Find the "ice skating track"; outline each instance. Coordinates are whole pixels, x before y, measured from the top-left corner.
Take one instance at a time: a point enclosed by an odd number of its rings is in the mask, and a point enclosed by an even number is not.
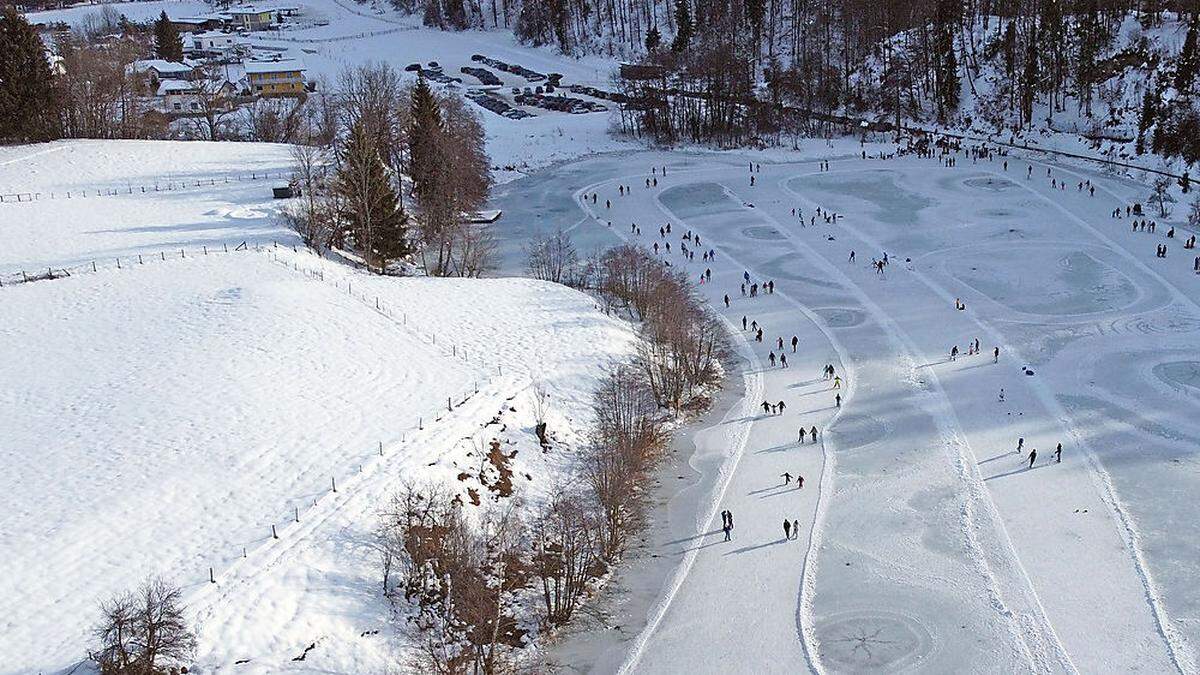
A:
[[[954,397],[940,381],[927,352],[904,326],[853,278],[776,215],[779,210],[745,204],[742,194],[746,174],[726,164],[708,167],[675,169],[652,190],[641,191],[645,173],[618,176],[583,187],[573,197],[587,215],[570,228],[603,227],[631,244],[647,245],[658,238],[630,233],[625,227],[631,219],[654,231],[664,222],[672,222],[676,235],[687,229],[704,235],[703,250],[715,249],[717,262],[685,265],[690,274],[711,265],[715,281],[697,289],[719,309],[721,293],[736,287],[743,269],[757,280],[773,277],[727,243],[721,232],[707,230],[671,211],[660,196],[669,188],[704,182],[719,183],[729,196],[744,203],[747,210],[774,227],[814,271],[846,292],[885,334],[894,359],[912,375],[913,393],[936,422],[937,437],[957,472],[961,531],[971,562],[986,588],[996,617],[1017,649],[1017,659],[1036,672],[1088,672],[1090,665],[1077,664],[1044,603],[1005,522],[1012,505],[998,506],[980,470],[981,464],[960,421]],[[1070,420],[1050,388],[1039,379],[1027,383],[1041,407],[1062,422],[1086,461],[1087,474],[1116,525],[1126,559],[1141,586],[1144,612],[1151,617],[1171,667],[1184,674],[1198,671],[1187,637],[1174,628],[1142,552],[1138,531],[1099,458]],[[743,375],[745,397],[720,423],[737,427],[727,434],[728,447],[715,486],[696,525],[698,534],[714,531],[718,511],[731,501],[730,488],[740,473],[759,470],[744,459],[757,421],[752,415],[764,395],[763,365],[746,333],[733,324],[729,316],[746,311],[738,307],[720,312],[748,369]],[[808,669],[825,673],[813,610],[824,530],[835,486],[837,446],[822,432],[820,470],[815,499],[807,511],[807,539],[801,559],[793,633]],[[621,673],[642,671],[673,605],[695,580],[694,570],[705,546],[687,548],[640,634],[631,643]],[[785,287],[771,296],[789,307],[828,346],[841,373],[850,373],[842,407],[827,415],[820,425],[824,431],[834,427],[843,412],[855,408],[858,363],[825,318]],[[1056,200],[1019,180],[1012,180],[1024,193],[1059,213],[1086,235],[1168,290],[1173,301],[1200,314],[1200,306],[1129,251]],[[779,193],[810,212],[817,204],[796,187],[807,178],[832,175],[792,164],[768,167]],[[966,312],[973,329],[1018,362],[1026,359],[991,322]],[[959,295],[928,274],[910,269],[908,276],[947,306]],[[885,250],[865,230],[838,222],[839,237],[850,238],[849,247],[865,251]],[[1125,202],[1101,183],[1097,189],[1118,205]],[[618,198],[617,185],[631,185],[633,194]],[[1007,181],[998,171],[974,167],[976,171]],[[864,164],[861,168],[839,169],[838,173],[850,174],[877,166]],[[1055,166],[1053,170],[1083,180],[1082,176]],[[595,193],[602,196],[594,206],[585,196]],[[617,208],[604,208],[606,198]]]

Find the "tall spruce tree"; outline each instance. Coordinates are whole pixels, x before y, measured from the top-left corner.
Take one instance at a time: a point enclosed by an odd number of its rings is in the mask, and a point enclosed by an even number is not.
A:
[[[693,36],[694,26],[690,7],[687,0],[676,0],[675,7],[676,32],[671,49],[677,53],[681,53],[687,49]]]
[[[175,26],[163,10],[153,26],[155,51],[158,58],[173,62],[183,62],[183,45],[181,37]]]
[[[662,36],[657,26],[653,26],[647,33],[644,43],[647,53],[652,54],[656,52],[661,45]]]
[[[365,125],[360,122],[353,126],[340,152],[340,160],[335,185],[342,207],[342,219],[346,226],[341,238],[352,243],[369,268],[385,273],[389,263],[410,253],[412,249],[407,230],[407,217],[399,208],[398,197],[389,178],[376,141]]]
[[[428,214],[438,197],[444,158],[440,149],[440,137],[444,130],[439,104],[425,77],[420,77],[412,92],[410,106],[410,127],[408,131],[410,154],[410,177],[413,183],[413,193],[421,210]]]
[[[1197,44],[1198,39],[1197,32],[1200,19],[1193,19],[1190,24],[1188,32],[1177,63],[1176,76],[1174,84],[1177,90],[1184,93],[1190,91],[1200,65],[1200,48]]]
[[[958,28],[961,12],[960,0],[938,0],[935,9],[935,42],[934,46],[936,63],[936,101],[939,121],[945,122],[949,116],[958,109],[960,98],[960,82],[954,36]]]
[[[43,43],[27,20],[10,5],[0,11],[0,140],[21,142],[50,140],[58,135],[58,113],[53,78]]]

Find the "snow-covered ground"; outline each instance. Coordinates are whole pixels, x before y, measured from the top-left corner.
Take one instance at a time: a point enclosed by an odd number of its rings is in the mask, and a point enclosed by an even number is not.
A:
[[[695,275],[711,268],[713,281],[697,287],[738,329],[756,367],[746,374],[747,401],[713,430],[726,456],[694,527],[653,551],[679,561],[643,631],[623,651],[600,659],[602,672],[748,671],[1196,672],[1200,631],[1195,494],[1200,490],[1195,349],[1200,322],[1192,252],[1182,250],[1182,212],[1171,240],[1161,218],[1155,234],[1131,231],[1131,220],[1111,218],[1112,209],[1145,199],[1149,189],[1133,181],[1044,164],[1013,158],[975,164],[960,154],[957,169],[923,159],[861,160],[856,145],[838,145],[831,171],[821,172],[815,159],[831,149],[815,143],[783,162],[774,152],[750,185],[746,158],[654,153],[590,159],[506,186],[496,203],[527,233],[567,228],[585,248],[622,240],[674,245],[665,259]],[[677,251],[689,230],[716,252],[716,262],[684,262]],[[767,355],[794,334],[800,342],[786,369],[768,366]],[[775,294],[745,299],[738,288],[746,271],[754,282],[774,279]],[[819,370],[828,363],[844,376],[842,408]],[[735,514],[734,541],[723,543],[715,513],[728,508]],[[821,443],[796,444],[796,428],[818,425]],[[740,329],[743,316],[764,326],[764,344]],[[783,540],[782,519],[800,520],[800,541]],[[783,416],[763,414],[762,400],[788,403]],[[784,485],[783,472],[807,477],[803,490]],[[886,251],[891,264],[880,275],[869,264]],[[831,225],[815,214],[817,206],[844,216]],[[1075,185],[1085,179],[1098,186],[1094,198]],[[1157,244],[1169,245],[1168,259],[1153,257]],[[673,234],[661,239],[657,228],[673,222]],[[965,355],[976,337],[983,355]]]
[[[8,497],[0,525],[0,672],[48,672],[71,666],[86,654],[98,602],[156,572],[183,587],[190,617],[200,633],[199,667],[219,670],[249,659],[237,672],[277,672],[315,641],[303,667],[342,672],[383,672],[402,657],[379,586],[379,562],[372,546],[379,512],[403,480],[443,480],[468,501],[468,490],[487,491],[456,474],[479,465],[478,449],[494,436],[518,454],[512,466],[524,500],[536,501],[570,478],[570,446],[585,429],[592,387],[608,363],[629,356],[635,343],[629,326],[603,315],[589,297],[562,287],[529,280],[447,280],[379,278],[282,246],[218,249],[218,244],[254,240],[269,218],[263,182],[234,183],[228,188],[205,185],[166,192],[0,205],[5,271],[29,267],[23,255],[59,267],[98,257],[98,272],[85,265],[68,278],[0,288],[0,357],[6,364],[0,390],[0,488]],[[25,162],[60,183],[134,181],[152,175],[181,144],[109,144],[9,149],[4,178],[10,180]],[[200,172],[233,172],[272,164],[274,148],[258,146],[256,160],[236,155],[252,147],[229,144],[192,168]],[[548,420],[562,444],[544,454],[532,434],[534,389],[549,392]],[[232,213],[262,202],[262,214],[246,220],[213,215],[220,225],[190,223],[214,209]],[[202,254],[195,235],[201,229],[210,254]],[[147,252],[175,250],[166,260]]]

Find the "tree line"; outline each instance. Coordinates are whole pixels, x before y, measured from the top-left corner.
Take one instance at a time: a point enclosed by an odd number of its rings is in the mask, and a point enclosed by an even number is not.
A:
[[[644,524],[652,473],[670,441],[664,425],[682,409],[702,408],[706,393],[720,378],[719,360],[728,347],[717,322],[679,276],[631,245],[614,248],[582,261],[562,232],[530,245],[530,265],[543,278],[557,277],[597,294],[609,308],[638,322],[645,345],[630,362],[614,364],[598,383],[591,400],[591,428],[581,448],[575,448],[577,479],[558,486],[544,503],[522,510],[502,490],[506,456],[494,439],[478,473],[481,482],[498,495],[483,503],[473,494],[474,512],[444,484],[408,484],[396,493],[381,519],[378,542],[384,595],[407,610],[405,627],[418,648],[409,666],[420,673],[518,673],[533,624],[547,631],[568,623],[627,548],[632,537]],[[545,392],[534,391],[534,417],[545,418],[539,407]],[[544,421],[537,422],[539,442],[545,443]]]

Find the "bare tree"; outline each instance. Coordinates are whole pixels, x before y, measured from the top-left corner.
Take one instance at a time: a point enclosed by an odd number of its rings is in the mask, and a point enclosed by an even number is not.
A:
[[[187,97],[190,103],[195,105],[196,116],[191,119],[191,126],[196,134],[207,140],[221,140],[228,133],[232,115],[236,108],[232,99],[232,86],[215,65],[196,67]]]
[[[578,256],[570,237],[561,230],[557,230],[554,234],[531,242],[526,247],[528,273],[535,278],[556,283],[563,283],[569,280],[578,264]]]
[[[299,192],[281,211],[281,216],[287,226],[298,234],[305,245],[320,255],[334,245],[334,233],[338,226],[338,209],[328,183],[330,157],[323,148],[309,145],[293,145],[291,151],[293,162],[292,186]]]
[[[281,143],[308,142],[308,138],[302,138],[306,118],[305,111],[306,98],[302,97],[295,98],[289,97],[264,98],[259,99],[246,108],[246,136],[254,141]]]
[[[127,592],[101,604],[102,620],[93,632],[100,643],[99,649],[91,655],[106,675],[126,674],[149,675],[159,672],[163,664],[184,661],[191,658],[196,646],[196,640],[184,617],[180,591],[160,578],[150,578],[141,584],[136,592]]]

